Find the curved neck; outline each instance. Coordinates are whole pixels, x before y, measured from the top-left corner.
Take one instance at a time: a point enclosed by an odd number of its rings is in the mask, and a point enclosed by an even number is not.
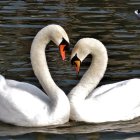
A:
[[[35,37],[32,44],[31,49],[31,53],[30,51],[31,57],[31,65],[32,63],[33,70],[40,83],[47,94],[48,96],[54,100],[56,100],[58,92],[59,90],[59,92],[63,92],[55,83],[53,80],[49,71],[46,59],[45,52],[46,45],[49,43],[50,39],[48,33],[47,28],[43,28],[42,30],[38,32],[38,33]]]
[[[69,96],[70,96],[70,98],[76,97],[78,99],[85,99],[98,84],[104,75],[105,71],[107,66],[108,60],[107,52],[104,46],[96,46],[99,48],[98,51],[96,47],[96,52],[93,48],[93,50],[91,50],[92,59],[91,64],[89,68],[83,76],[79,83],[72,89]]]

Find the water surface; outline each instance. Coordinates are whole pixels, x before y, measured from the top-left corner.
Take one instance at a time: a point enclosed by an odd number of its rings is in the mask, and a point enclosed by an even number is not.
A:
[[[33,39],[37,32],[46,25],[54,23],[63,26],[70,38],[71,45],[71,49],[78,40],[83,37],[93,37],[102,41],[105,45],[108,51],[109,61],[107,70],[104,77],[100,83],[100,85],[119,81],[137,77],[140,77],[140,20],[134,15],[134,10],[140,8],[140,0],[123,0],[119,1],[109,0],[100,0],[96,1],[90,0],[68,0],[64,1],[52,0],[21,1],[9,0],[6,1],[2,0],[0,2],[0,73],[7,78],[31,83],[41,88],[41,87],[33,72],[30,61],[30,47]],[[135,120],[128,122],[107,123],[97,125],[80,123],[69,123],[62,126],[50,128],[29,128],[31,129],[11,126],[1,123],[0,128],[0,135],[5,137],[0,137],[0,139],[55,139],[94,139],[107,140],[111,139],[124,140],[136,140],[140,139],[140,135],[139,118]],[[70,59],[70,52],[67,53],[67,61],[62,62],[56,46],[52,42],[46,50],[46,56],[52,76],[57,84],[68,94],[70,90],[79,80],[88,67],[90,63],[91,58],[87,58],[82,65],[79,78],[77,78],[74,69],[70,64],[69,57]],[[74,135],[75,132],[78,135]]]

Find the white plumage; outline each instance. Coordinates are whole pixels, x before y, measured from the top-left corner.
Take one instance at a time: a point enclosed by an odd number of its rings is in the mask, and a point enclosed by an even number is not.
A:
[[[70,101],[71,111],[70,115],[70,119],[78,121],[92,122],[96,123],[112,121],[130,120],[135,118],[136,117],[140,116],[140,79],[132,79],[115,83],[101,86],[102,87],[95,88],[98,84],[102,78],[105,72],[107,66],[108,58],[106,49],[102,43],[98,40],[91,38],[84,38],[80,40],[79,40],[75,46],[73,50],[71,56],[71,60],[75,55],[82,62],[88,54],[91,54],[93,58],[90,66],[76,87],[74,87],[68,95]]]
[[[140,18],[140,9],[136,10],[133,12],[137,15],[136,16]]]
[[[51,40],[58,46],[61,42],[63,38],[68,42],[69,42],[68,36],[62,27],[58,25],[48,25],[39,31],[37,35],[35,37],[32,44],[31,49],[31,61],[34,72],[45,91],[47,93],[46,94],[43,92],[38,88],[33,85],[24,82],[20,82],[12,80],[5,79],[1,74],[0,77],[0,120],[4,122],[16,125],[29,127],[30,126],[35,126],[33,127],[42,126],[59,124],[63,124],[69,120],[70,108],[69,101],[67,97],[63,91],[55,84],[51,76],[48,68],[46,59],[45,54],[45,50],[46,44],[48,44]]]

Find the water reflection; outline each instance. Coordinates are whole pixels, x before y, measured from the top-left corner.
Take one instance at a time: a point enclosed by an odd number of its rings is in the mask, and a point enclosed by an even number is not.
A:
[[[4,138],[0,138],[0,140],[10,139],[15,140],[113,140],[111,139],[116,140],[139,140],[140,138],[140,133],[133,134],[123,133],[114,132],[112,133],[94,133],[86,135],[84,134],[79,134],[75,135],[71,134],[59,135],[55,134],[51,135],[53,134],[36,133],[32,133],[24,135],[18,136],[14,137],[16,136],[9,136],[8,138],[8,136]]]
[[[127,0],[116,1],[100,0],[96,1],[90,0],[60,0],[62,1],[54,0],[39,0],[33,1],[25,0],[27,1],[18,0],[20,1],[12,0],[14,1],[6,0],[8,1],[1,0],[0,3],[0,64],[0,73],[8,78],[28,82],[40,87],[40,85],[34,75],[32,70],[29,53],[32,40],[36,33],[43,27],[49,24],[54,23],[59,24],[65,28],[70,38],[71,49],[77,40],[83,37],[94,37],[102,41],[107,47],[109,58],[109,64],[105,75],[100,84],[100,85],[110,83],[135,77],[140,77],[140,29],[140,20],[135,15],[133,11],[140,8],[140,0]],[[48,60],[50,69],[52,76],[56,82],[67,94],[73,86],[77,84],[78,80],[74,71],[74,70],[69,63],[70,52],[67,53],[67,58],[66,62],[62,62],[57,48],[51,43],[46,51],[46,56]],[[139,139],[139,133],[135,134],[121,133],[108,133],[69,135],[50,135],[38,133],[33,133],[15,137],[1,137],[0,139],[71,139],[98,139],[103,140],[116,139],[120,140],[125,139],[131,140]],[[110,125],[105,124],[94,128],[102,128],[113,130],[114,126],[121,129],[116,129],[119,131],[124,129],[123,125],[126,125],[129,131],[127,132],[131,132],[131,126],[133,123],[133,133],[137,128],[137,133],[139,130],[139,119],[128,124],[126,123],[122,125],[120,122],[118,124]],[[89,66],[91,60],[89,56],[82,65],[79,79]],[[93,129],[87,125],[77,127],[78,133],[91,130]],[[9,130],[7,126],[1,125],[0,130],[8,135]],[[101,133],[101,129],[97,130]],[[14,128],[9,128],[13,130]]]

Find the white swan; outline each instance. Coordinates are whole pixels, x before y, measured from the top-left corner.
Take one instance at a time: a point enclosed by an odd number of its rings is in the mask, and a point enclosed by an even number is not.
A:
[[[133,12],[137,15],[136,16],[140,18],[140,9],[136,10]]]
[[[0,79],[0,120],[4,122],[20,126],[32,127],[43,126],[51,125],[62,124],[68,121],[69,119],[70,108],[69,101],[67,97],[63,91],[55,84],[50,74],[47,64],[45,54],[45,48],[49,41],[53,41],[57,46],[59,46],[63,54],[62,54],[64,57],[64,48],[69,42],[68,36],[62,27],[58,25],[53,25],[53,24],[45,27],[38,32],[33,41],[31,48],[31,61],[34,72],[40,83],[44,89],[47,94],[47,95],[38,88],[33,85],[27,83],[11,80],[5,79],[1,74]]]
[[[76,67],[77,72],[79,72],[80,65],[83,60],[85,59],[88,54],[91,54],[93,58],[90,66],[76,87],[73,88],[68,95],[68,97],[70,101],[71,110],[70,115],[70,119],[78,121],[92,122],[99,123],[101,122],[112,121],[129,120],[134,118],[140,116],[140,79],[134,79],[123,81],[117,83],[104,85],[95,89],[95,88],[98,84],[102,78],[105,72],[107,66],[108,58],[106,49],[103,44],[99,41],[95,39],[91,38],[84,38],[80,40],[79,40],[75,46],[72,52],[71,57],[71,61]]]

